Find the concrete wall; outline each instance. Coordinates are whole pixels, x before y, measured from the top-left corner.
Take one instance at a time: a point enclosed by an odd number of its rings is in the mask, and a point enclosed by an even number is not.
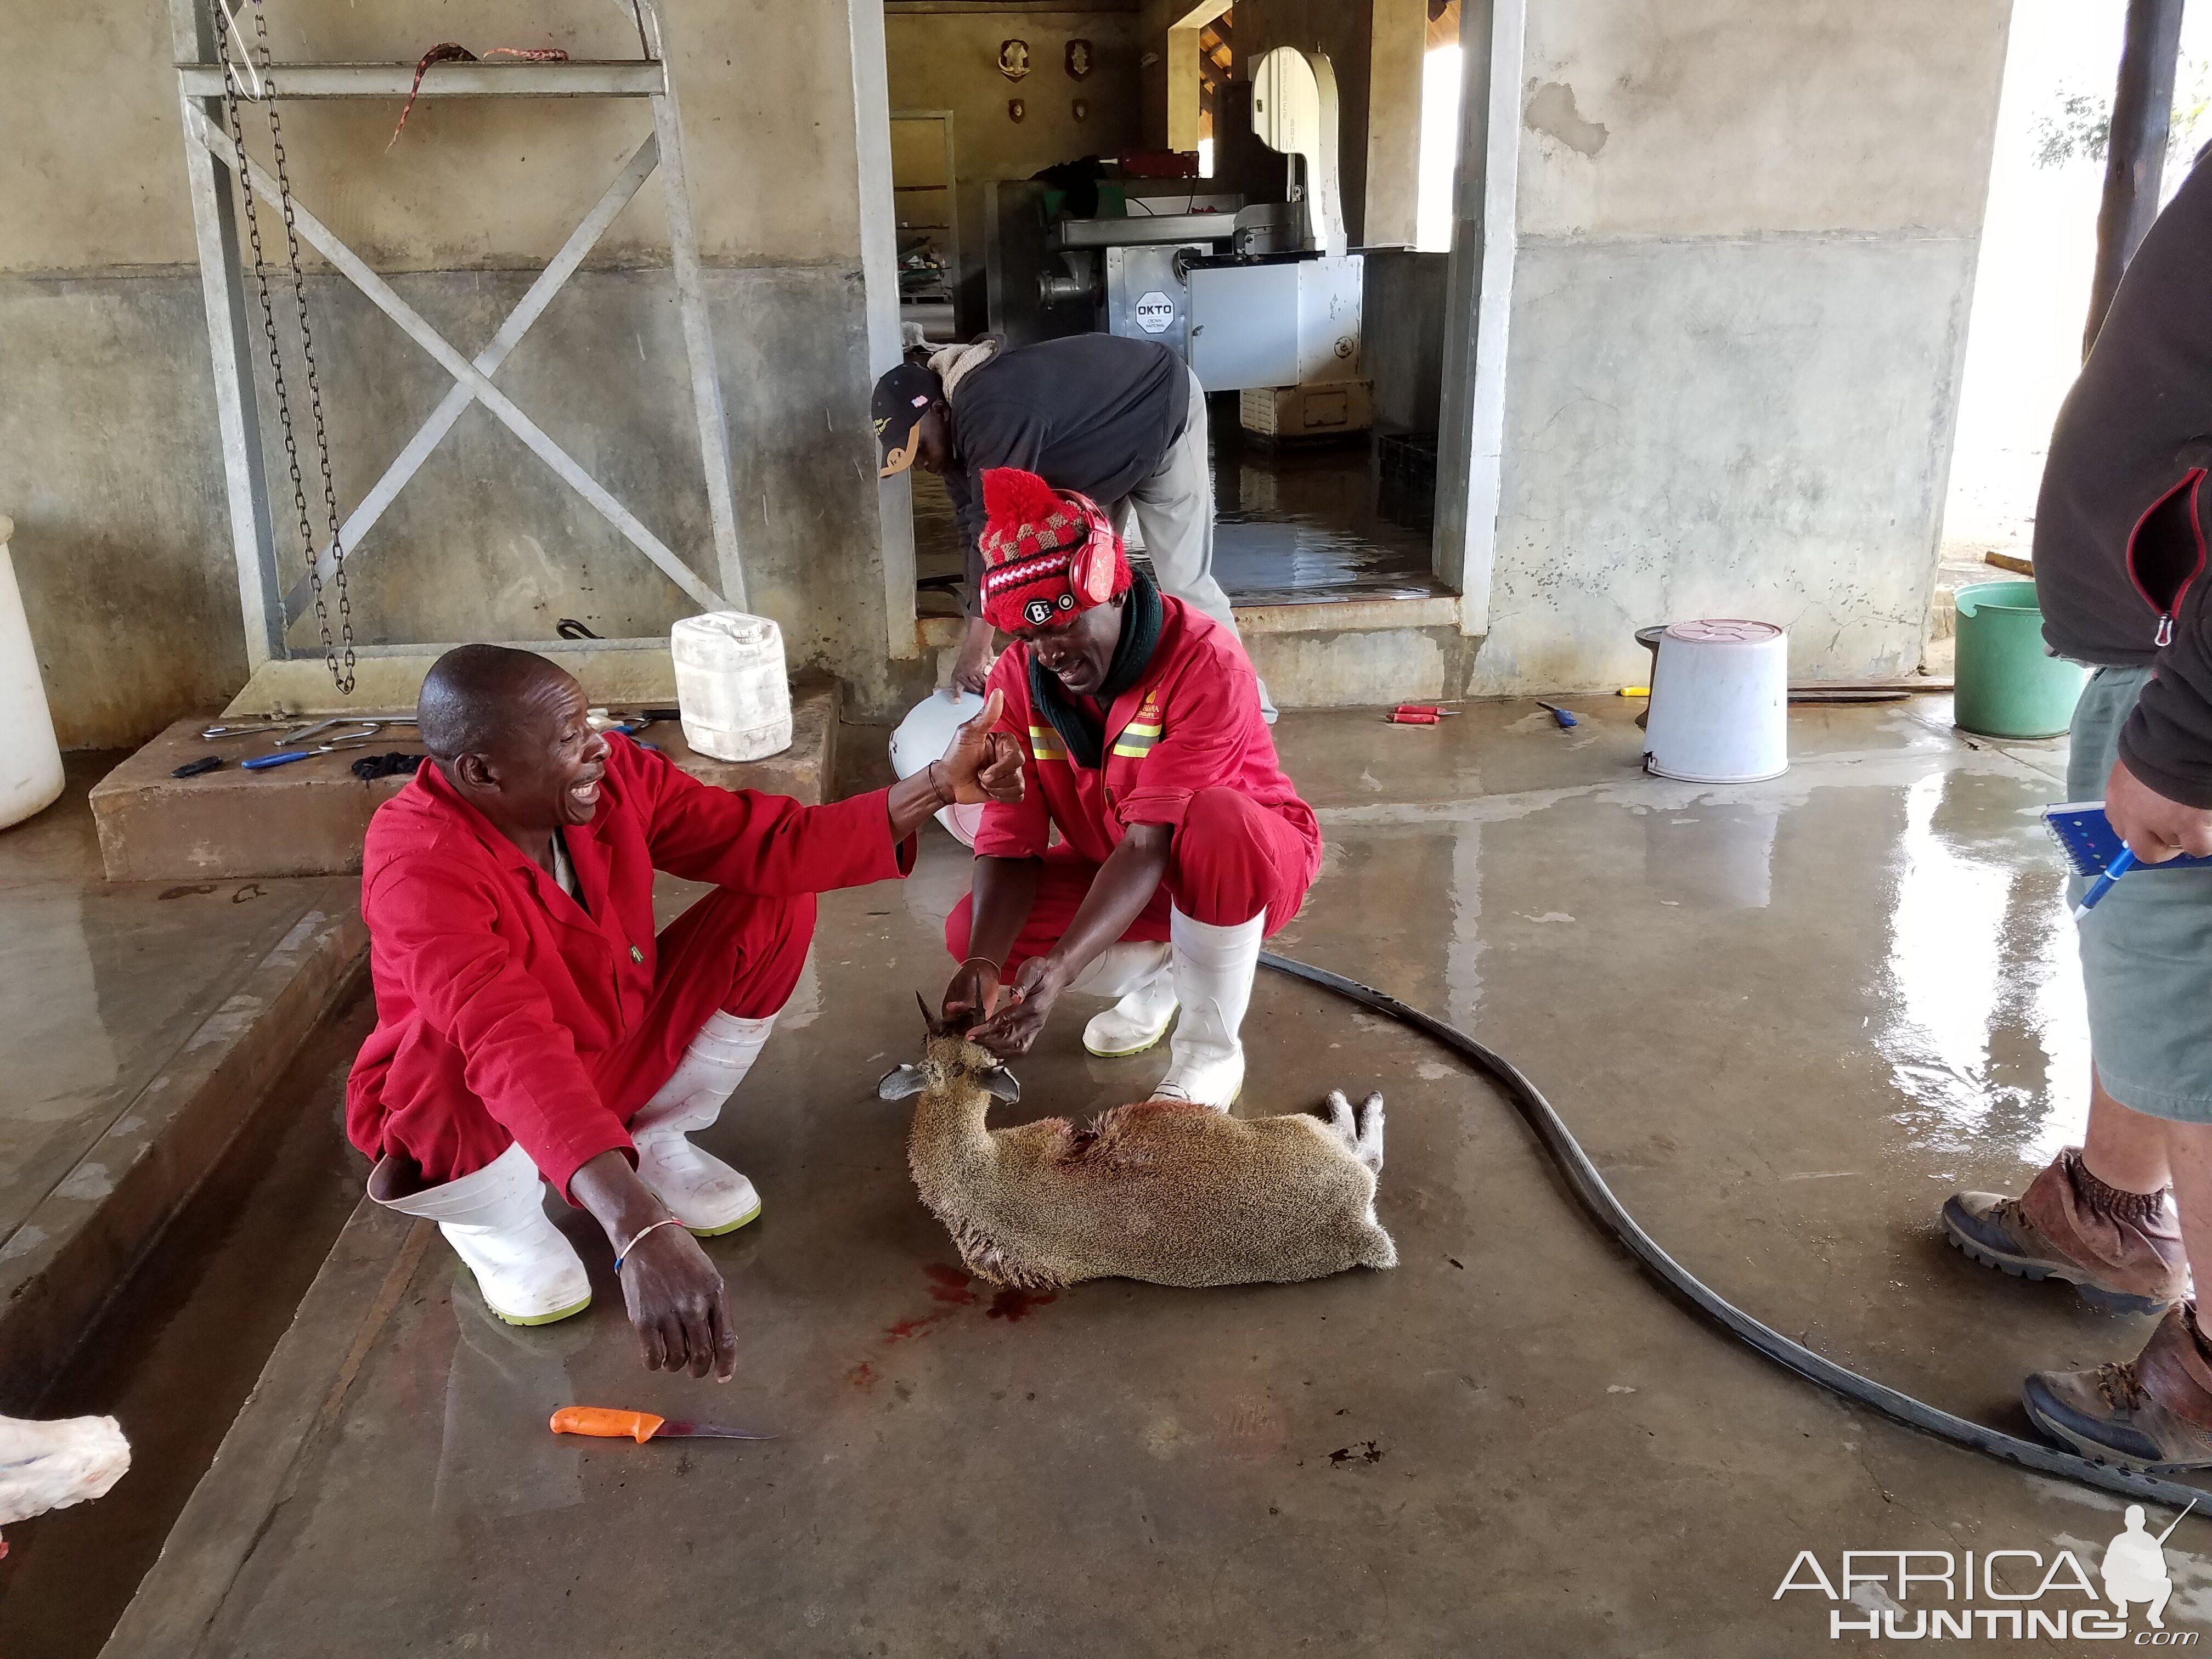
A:
[[[1508,52],[1462,218],[1505,202],[1480,270],[1455,277],[1452,321],[1462,337],[1485,302],[1495,337],[1476,374],[1443,389],[1489,409],[1459,467],[1476,690],[1602,685],[1641,677],[1635,625],[1699,611],[1751,611],[1791,625],[1801,676],[1851,678],[1911,665],[1929,591],[2004,42],[2005,1],[1809,0],[1779,9],[1745,0],[1494,0]],[[143,0],[88,0],[75,7],[0,6],[0,55],[45,67],[0,106],[0,509],[16,519],[14,556],[64,742],[122,744],[231,694],[246,677],[164,9]],[[886,558],[902,492],[877,487],[865,408],[872,341],[864,288],[852,20],[830,0],[665,0],[736,465],[741,537],[757,606],[782,622],[794,660],[834,668],[866,711],[892,709],[925,676]],[[286,125],[299,194],[472,350],[646,129],[641,106],[427,104],[387,149],[395,106],[297,107]],[[553,617],[654,630],[687,607],[502,433],[473,411],[359,554],[356,617],[364,641],[546,634]],[[656,186],[650,186],[501,374],[525,405],[702,571],[714,568],[693,468]],[[411,60],[431,41],[561,46],[580,58],[632,55],[636,42],[619,9],[588,1],[472,0],[465,19],[433,0],[271,9],[280,58]],[[428,410],[443,377],[331,279],[316,280],[339,492],[349,501]],[[1329,53],[1346,106],[1347,223],[1364,227],[1372,0],[1248,0],[1236,19],[1240,58],[1283,42]],[[1032,28],[1031,122],[1066,93],[1054,35]],[[995,52],[1004,13],[969,13]],[[1164,84],[1139,58],[1148,121]],[[1112,14],[1083,13],[1079,26],[1103,43]],[[1106,62],[1085,85],[1103,117]],[[1140,44],[1168,8],[1146,0]]]
[[[984,315],[982,186],[988,181],[1026,179],[1048,166],[1091,155],[1118,155],[1144,143],[1139,16],[1133,0],[1044,9],[963,0],[885,0],[884,20],[890,103],[896,110],[952,110],[963,317],[971,313],[978,328]],[[997,64],[1001,45],[1009,37],[1029,41],[1030,71],[1018,82],[1007,81]],[[1066,72],[1066,44],[1079,37],[1093,42],[1092,69],[1080,82]],[[1012,121],[1007,106],[1016,97],[1025,104],[1024,119]],[[1087,109],[1078,120],[1073,106],[1080,99]]]
[[[1934,9],[1910,0],[1814,0],[1781,8],[1747,0],[1687,0],[1660,9],[1619,0],[1498,0],[1495,100],[1474,213],[1510,209],[1510,235],[1492,225],[1480,283],[1507,345],[1480,364],[1475,400],[1495,399],[1496,430],[1475,434],[1466,580],[1470,596],[1488,592],[1474,690],[1599,686],[1640,680],[1649,659],[1630,636],[1638,625],[1700,614],[1750,615],[1788,624],[1800,678],[1895,675],[1916,665],[1929,593],[2005,46],[2007,0],[1968,0]],[[1469,7],[1470,27],[1486,27],[1491,7]]]
[[[1356,239],[1370,246],[1413,245],[1417,238],[1419,155],[1427,0],[1371,0],[1363,213],[1359,221],[1351,221]]]
[[[81,7],[0,7],[0,55],[49,67],[0,104],[0,140],[21,163],[0,171],[0,503],[17,521],[13,552],[63,741],[73,745],[129,744],[185,710],[220,705],[246,678],[165,8],[145,0],[89,0]],[[693,204],[708,272],[752,604],[782,623],[793,660],[833,666],[866,708],[889,708],[921,668],[893,661],[870,431],[852,49],[843,7],[769,0],[664,0],[663,17],[688,133]],[[388,149],[396,105],[294,106],[284,125],[297,194],[379,268],[465,350],[474,350],[650,125],[641,103],[422,103]],[[607,631],[657,631],[690,607],[505,433],[473,410],[358,552],[354,605],[363,641],[545,636],[552,617],[577,616]],[[699,570],[713,572],[657,185],[650,183],[500,376],[518,401]],[[394,0],[374,7],[270,6],[278,59],[412,61],[430,42],[562,46],[578,58],[635,57],[635,30],[614,6],[473,0],[465,20],[433,0]],[[350,505],[446,386],[433,364],[334,277],[313,283],[341,503]]]
[[[1447,287],[1447,256],[1443,253],[1395,251],[1370,253],[1364,259],[1363,276],[1364,323],[1361,346],[1361,370],[1372,383],[1373,416],[1378,429],[1433,433],[1437,430]]]

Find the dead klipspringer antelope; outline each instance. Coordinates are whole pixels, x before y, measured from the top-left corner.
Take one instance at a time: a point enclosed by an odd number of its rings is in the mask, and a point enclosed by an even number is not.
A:
[[[878,1090],[886,1100],[918,1097],[908,1142],[910,1168],[924,1202],[947,1227],[969,1272],[996,1284],[1047,1290],[1094,1278],[1119,1276],[1182,1287],[1296,1281],[1332,1274],[1353,1267],[1394,1267],[1395,1246],[1376,1217],[1373,1198],[1382,1161],[1383,1109],[1379,1093],[1354,1111],[1340,1091],[1328,1097],[1328,1119],[1304,1113],[1243,1120],[1206,1106],[1156,1099],[1118,1107],[1084,1129],[1057,1117],[993,1132],[985,1124],[992,1099],[1017,1100],[1019,1088],[995,1056],[932,1020],[922,1060],[887,1073]]]

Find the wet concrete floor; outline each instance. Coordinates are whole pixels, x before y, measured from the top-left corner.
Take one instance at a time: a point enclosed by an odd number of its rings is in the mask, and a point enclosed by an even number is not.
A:
[[[1217,510],[1215,574],[1235,604],[1249,605],[1422,598],[1449,592],[1431,573],[1431,531],[1424,515],[1399,507],[1400,522],[1379,508],[1370,453],[1371,437],[1272,446],[1247,438],[1237,426],[1234,394],[1212,399],[1213,468]],[[917,575],[926,584],[923,614],[957,614],[958,605],[944,585],[962,571],[957,523],[941,481],[917,470],[913,483]]]
[[[71,755],[65,797],[33,818],[0,832],[0,1260],[29,1212],[65,1180],[97,1180],[79,1169],[81,1161],[159,1072],[309,909],[343,909],[356,902],[357,881],[320,878],[182,884],[107,883],[85,793],[122,757],[118,754]]]
[[[1431,533],[1425,503],[1393,502],[1397,518],[1384,511],[1376,488],[1371,450],[1376,434],[1341,441],[1303,441],[1273,446],[1250,438],[1237,424],[1235,398],[1217,398],[1213,463],[1217,505],[1215,574],[1235,603],[1249,605],[1428,597],[1450,592],[1431,573]]]
[[[903,1113],[872,1089],[921,1036],[912,993],[942,987],[941,919],[967,881],[960,849],[932,830],[914,878],[825,899],[811,975],[761,1064],[708,1143],[750,1172],[766,1199],[761,1222],[709,1247],[728,1278],[744,1342],[733,1387],[640,1372],[601,1242],[569,1218],[600,1296],[588,1316],[538,1332],[500,1326],[435,1241],[386,1316],[362,1305],[361,1368],[277,1506],[213,1511],[243,1559],[197,1650],[225,1656],[501,1650],[576,1656],[700,1650],[801,1655],[1743,1654],[1826,1650],[1833,1603],[1777,1588],[1807,1549],[1836,1577],[1843,1550],[2033,1551],[2000,1576],[2024,1594],[2063,1548],[2092,1565],[2120,1524],[2118,1502],[1936,1444],[1827,1397],[1698,1322],[1590,1230],[1503,1099],[1449,1054],[1315,989],[1263,975],[1252,1007],[1245,1113],[1306,1108],[1330,1087],[1384,1091],[1390,1115],[1379,1206],[1401,1266],[1304,1285],[1188,1292],[1109,1280],[1029,1298],[968,1284],[905,1172]],[[1325,874],[1278,948],[1380,985],[1472,1030],[1536,1079],[1651,1233],[1722,1294],[1824,1352],[1949,1409],[2024,1433],[2016,1388],[2027,1369],[2130,1355],[2148,1328],[1975,1267],[1940,1243],[1934,1212],[1955,1186],[2014,1188],[2081,1123],[2087,1063],[2058,861],[2036,814],[2061,793],[2059,748],[1963,741],[1939,698],[1792,712],[1793,770],[1771,784],[1721,789],[1644,777],[1631,704],[1590,700],[1574,732],[1525,704],[1480,706],[1435,729],[1389,727],[1363,713],[1285,716],[1277,736],[1329,836]],[[1084,1113],[1144,1095],[1165,1059],[1090,1060],[1074,999],[1021,1073],[1024,1116]],[[629,1407],[780,1431],[763,1444],[584,1442],[547,1434],[546,1414],[568,1402]],[[2192,1518],[2167,1543],[2176,1630],[2212,1621],[2212,1528]],[[1864,1587],[1845,1619],[1887,1605]]]

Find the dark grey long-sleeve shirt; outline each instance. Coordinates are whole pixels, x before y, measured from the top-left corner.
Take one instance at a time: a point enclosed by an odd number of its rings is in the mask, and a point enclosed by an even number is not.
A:
[[[2204,578],[2207,526],[2212,518],[2212,167],[2199,165],[2157,220],[2127,270],[2092,352],[2057,420],[2039,501],[2033,554],[2047,643],[2062,656],[2106,665],[2154,665],[2154,673],[2123,732],[2119,752],[2136,777],[2167,798],[2201,808],[2212,807],[2212,587]]]
[[[951,398],[952,444],[957,464],[943,479],[960,526],[969,615],[980,616],[982,562],[978,538],[984,522],[981,480],[985,470],[1012,465],[1037,473],[1057,489],[1083,494],[1105,507],[1121,499],[1158,468],[1170,447],[1182,434],[1188,413],[1189,380],[1183,361],[1171,349],[1154,342],[1089,333],[1005,350],[961,380]]]

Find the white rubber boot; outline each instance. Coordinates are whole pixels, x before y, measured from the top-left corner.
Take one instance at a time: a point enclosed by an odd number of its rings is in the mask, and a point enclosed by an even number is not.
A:
[[[729,1232],[758,1217],[762,1203],[750,1179],[719,1158],[691,1144],[689,1133],[711,1127],[758,1056],[773,1028],[776,1016],[746,1018],[717,1011],[702,1027],[667,1082],[638,1111],[627,1126],[637,1153],[639,1178],[695,1236],[710,1237]]]
[[[1204,924],[1176,909],[1170,915],[1172,977],[1182,1012],[1172,1038],[1169,1072],[1154,1091],[1154,1098],[1182,1099],[1226,1111],[1240,1092],[1245,1067],[1239,1033],[1249,1000],[1265,925],[1265,913],[1235,927]]]
[[[1098,1057],[1121,1057],[1144,1052],[1155,1046],[1166,1033],[1177,1006],[1167,943],[1124,941],[1108,946],[1068,988],[1071,991],[1118,999],[1115,1006],[1095,1016],[1085,1026],[1083,1040],[1086,1051]]]
[[[541,1176],[527,1153],[517,1143],[481,1170],[441,1185],[392,1198],[379,1190],[392,1181],[397,1167],[388,1157],[372,1173],[368,1191],[374,1200],[396,1212],[436,1221],[442,1234],[473,1273],[487,1306],[501,1319],[516,1325],[544,1325],[585,1310],[592,1297],[586,1272],[575,1250],[544,1211]]]

